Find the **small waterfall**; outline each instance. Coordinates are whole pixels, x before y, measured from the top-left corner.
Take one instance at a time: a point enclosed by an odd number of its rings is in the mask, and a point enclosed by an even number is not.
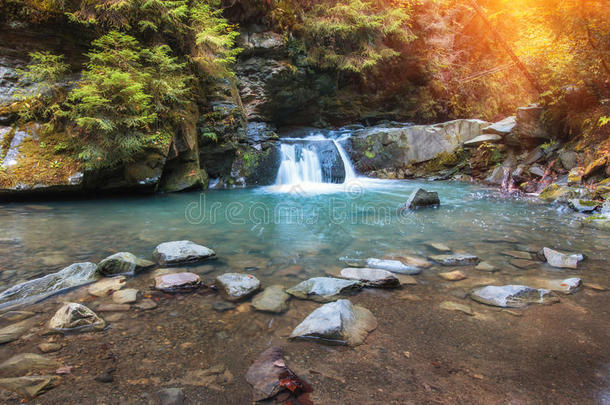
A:
[[[328,137],[319,132],[313,133],[305,137],[295,138],[284,138],[280,147],[281,161],[275,184],[276,186],[312,184],[324,184],[328,183],[343,184],[356,178],[357,176],[350,160],[340,141],[345,140],[350,133],[328,131]],[[335,135],[341,135],[340,139]]]

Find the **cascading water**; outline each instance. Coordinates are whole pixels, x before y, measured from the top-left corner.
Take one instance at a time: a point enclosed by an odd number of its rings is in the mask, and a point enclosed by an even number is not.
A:
[[[281,161],[276,179],[275,186],[297,186],[310,188],[326,184],[344,184],[355,179],[357,175],[345,150],[340,143],[348,137],[350,133],[329,131],[327,137],[318,132],[302,138],[284,138],[280,147]]]

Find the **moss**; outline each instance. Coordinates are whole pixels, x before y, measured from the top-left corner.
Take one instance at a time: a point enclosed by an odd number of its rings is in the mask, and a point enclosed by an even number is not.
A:
[[[2,140],[2,142],[0,145],[0,159],[3,159],[7,153],[15,133],[15,128],[11,128],[11,130],[6,134]]]
[[[372,159],[376,156],[375,152],[366,150],[364,154],[366,155],[364,156],[370,159]]]
[[[579,200],[579,204],[583,206],[598,206],[599,204],[599,203],[595,201],[585,200]]]

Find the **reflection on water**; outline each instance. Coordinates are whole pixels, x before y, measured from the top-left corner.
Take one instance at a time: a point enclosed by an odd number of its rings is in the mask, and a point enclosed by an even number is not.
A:
[[[610,250],[609,235],[582,227],[574,214],[562,212],[555,207],[528,200],[505,199],[494,190],[468,184],[441,182],[358,180],[345,184],[317,185],[317,190],[293,189],[288,193],[269,187],[152,196],[144,198],[128,198],[87,201],[64,201],[41,204],[6,204],[0,212],[2,289],[23,280],[49,273],[78,261],[97,261],[112,253],[126,251],[148,258],[156,245],[164,241],[189,239],[215,249],[220,259],[202,266],[207,272],[240,271],[255,271],[261,280],[278,281],[321,275],[341,267],[338,257],[380,257],[392,254],[428,255],[434,253],[426,242],[444,242],[456,251],[475,254],[499,268],[501,278],[508,280],[527,273],[509,264],[511,258],[501,253],[514,250],[536,251],[544,246],[582,253],[587,257],[582,269],[590,281],[606,282],[603,266]],[[424,209],[400,214],[398,208],[418,186],[438,192],[442,203],[439,209]],[[542,264],[533,271],[553,273],[557,272]]]

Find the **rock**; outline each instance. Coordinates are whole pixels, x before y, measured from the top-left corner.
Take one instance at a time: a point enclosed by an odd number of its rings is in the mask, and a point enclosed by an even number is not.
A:
[[[32,325],[32,320],[28,319],[5,327],[0,330],[0,344],[7,343],[16,340],[29,330]]]
[[[441,303],[439,307],[442,309],[453,311],[461,312],[471,316],[475,315],[474,314],[474,313],[470,307],[466,305],[450,301],[445,301]]]
[[[573,151],[562,151],[559,153],[559,157],[562,165],[565,169],[570,171],[578,165],[578,153],[577,153]]]
[[[568,174],[567,183],[565,183],[569,186],[576,186],[581,185],[584,172],[584,168],[580,167],[575,167],[570,170]]]
[[[475,266],[475,270],[489,272],[493,272],[497,271],[497,268],[494,266],[488,263],[483,261],[484,262],[481,262]]]
[[[41,355],[32,353],[24,353],[15,355],[0,364],[0,376],[5,377],[9,376],[16,377],[25,375],[25,374],[37,371],[50,370],[54,370],[58,368],[59,364],[55,359],[51,359]]]
[[[43,353],[48,353],[60,351],[62,347],[61,344],[57,343],[42,343],[38,345],[38,349]]]
[[[236,305],[232,303],[225,301],[216,301],[218,302],[213,303],[212,308],[217,311],[219,312],[223,312],[229,310],[235,309]]]
[[[382,269],[360,268],[345,268],[340,271],[340,276],[347,279],[357,280],[365,284],[365,286],[370,287],[390,288],[399,287],[400,283],[399,279],[390,272]]]
[[[527,252],[514,250],[516,251],[510,251],[502,252],[502,254],[515,258],[520,259],[531,260],[532,258],[531,254]]]
[[[535,261],[523,259],[510,259],[509,263],[514,266],[521,269],[528,269],[536,267],[541,263]]]
[[[578,212],[584,213],[588,213],[593,211],[597,209],[601,204],[595,201],[576,199],[569,200],[569,204],[571,208]]]
[[[170,380],[168,384],[176,384],[198,386],[217,391],[224,391],[224,385],[230,384],[234,379],[233,375],[227,367],[221,364],[216,365],[205,369],[201,369],[189,370],[183,378],[179,379]]]
[[[397,274],[396,277],[398,278],[401,285],[416,285],[418,284],[417,280],[413,277],[409,275],[407,275]]]
[[[471,140],[464,142],[464,146],[467,147],[477,147],[484,143],[494,143],[498,142],[502,140],[502,136],[494,134],[484,134],[479,136],[478,136]]]
[[[532,165],[528,170],[528,172],[538,177],[544,177],[546,172],[545,169],[540,166],[536,165]]]
[[[113,302],[117,304],[127,304],[136,303],[139,292],[137,289],[130,288],[122,290],[118,291],[115,291],[112,296]]]
[[[462,266],[475,265],[479,263],[479,258],[476,256],[468,254],[455,254],[451,255],[433,255],[428,258],[444,266]]]
[[[421,207],[437,206],[441,204],[437,192],[429,192],[421,188],[418,188],[414,191],[413,191],[409,198],[402,208],[404,210],[412,210]]]
[[[106,326],[106,322],[90,309],[83,305],[76,303],[66,303],[57,311],[48,324],[49,329],[62,332],[74,332],[97,331],[103,330]]]
[[[467,278],[461,271],[458,270],[450,272],[440,273],[439,272],[439,276],[444,279],[450,281],[458,281],[463,280]]]
[[[543,108],[536,105],[532,105],[527,107],[520,107],[517,109],[516,120],[516,125],[513,130],[513,131],[519,139],[525,143],[537,143],[544,139],[550,139],[550,134],[545,129],[541,119]]]
[[[389,259],[368,258],[364,260],[356,259],[346,259],[342,260],[349,266],[354,267],[365,267],[386,270],[394,273],[403,274],[414,275],[418,274],[422,271],[422,267],[426,267],[431,264],[423,259],[411,258],[416,260],[405,259],[412,263],[416,263],[417,265],[408,264],[408,265],[399,260]]]
[[[452,249],[448,246],[442,243],[436,242],[428,242],[427,245],[439,252],[451,252]]]
[[[114,380],[114,375],[113,377],[114,370],[110,370],[95,376],[94,380],[101,383],[112,383]]]
[[[257,278],[250,274],[232,273],[226,273],[216,278],[216,282],[223,290],[226,299],[233,301],[244,299],[255,293],[260,287],[260,282]]]
[[[516,125],[516,116],[510,116],[485,127],[480,131],[484,134],[495,134],[498,136],[503,136],[511,133]]]
[[[252,306],[256,309],[260,311],[278,313],[285,312],[288,308],[288,300],[290,299],[290,295],[285,292],[285,288],[280,285],[273,285],[268,287],[262,292],[255,296],[252,301]]]
[[[537,289],[521,285],[505,285],[503,286],[487,286],[473,290],[470,295],[473,300],[488,305],[502,307],[524,307],[530,304],[546,304],[558,302],[558,299],[553,295],[551,291],[543,289]]]
[[[0,388],[17,393],[17,394],[33,398],[57,386],[61,383],[61,377],[55,376],[27,376],[12,378],[4,378],[0,379]]]
[[[169,293],[173,293],[190,292],[200,287],[202,283],[200,277],[196,274],[188,272],[182,272],[180,273],[174,273],[166,274],[155,277],[155,289]]]
[[[12,322],[16,322],[24,320],[30,318],[35,315],[37,315],[33,312],[29,311],[9,311],[0,315],[0,320],[5,321]]]
[[[282,354],[282,350],[278,347],[270,347],[259,355],[259,356],[249,368],[245,376],[246,380],[253,388],[253,401],[257,402],[272,398],[281,392],[287,389],[281,385],[281,381],[288,375],[293,374],[287,367]]]
[[[129,304],[102,304],[97,307],[97,311],[100,312],[120,312],[129,311],[131,307]]]
[[[547,261],[549,265],[559,268],[567,268],[576,269],[579,261],[583,260],[583,256],[579,254],[565,254],[546,247],[543,247],[543,254]]]
[[[368,309],[358,306],[354,306],[349,300],[342,299],[337,301],[325,304],[315,310],[309,315],[295,328],[290,336],[291,339],[311,339],[324,342],[354,346],[363,343],[367,335],[377,327],[377,322],[374,316]]]
[[[558,279],[552,280],[542,279],[534,280],[536,285],[546,289],[558,292],[565,294],[571,294],[576,291],[582,286],[582,282],[580,278],[570,278],[566,279]]]
[[[194,243],[190,241],[185,240],[183,241],[178,241],[166,242],[158,245],[153,253],[154,260],[160,265],[175,265],[199,262],[212,257],[216,255],[214,251],[206,247]]]
[[[139,271],[154,267],[155,263],[147,260],[137,258],[136,256],[128,252],[120,252],[103,259],[98,265],[98,271],[101,275],[110,276],[120,274],[134,274]]]
[[[502,184],[509,169],[509,168],[502,166],[498,166],[493,169],[493,170],[484,180],[484,182],[493,185],[500,185]]]
[[[184,405],[186,402],[186,397],[182,389],[174,387],[175,388],[165,388],[158,391],[154,394],[152,398],[149,402],[149,405]]]
[[[330,277],[315,277],[304,281],[286,291],[297,298],[313,300],[319,302],[324,302],[333,301],[339,298],[343,295],[352,294],[360,290],[363,286],[359,281],[342,279]]]
[[[125,286],[126,276],[116,276],[118,277],[105,278],[91,285],[88,289],[89,294],[99,297],[104,297],[112,294],[116,291],[121,289]]]
[[[146,298],[148,299],[144,299],[135,305],[136,308],[143,310],[151,310],[156,308],[157,306],[156,302],[151,299]]]
[[[93,263],[86,262],[84,263],[76,263],[71,265],[56,273],[50,274],[43,277],[18,284],[0,293],[0,307],[9,306],[13,304],[20,304],[33,303],[49,296],[71,288],[86,284],[98,278],[96,274],[97,266]]]
[[[606,166],[608,160],[608,156],[604,156],[600,158],[599,158],[588,165],[586,167],[584,171],[583,178],[587,178],[594,174]]]
[[[606,291],[609,290],[605,287],[599,284],[595,283],[585,283],[582,285],[586,288],[592,289],[598,291]]]

